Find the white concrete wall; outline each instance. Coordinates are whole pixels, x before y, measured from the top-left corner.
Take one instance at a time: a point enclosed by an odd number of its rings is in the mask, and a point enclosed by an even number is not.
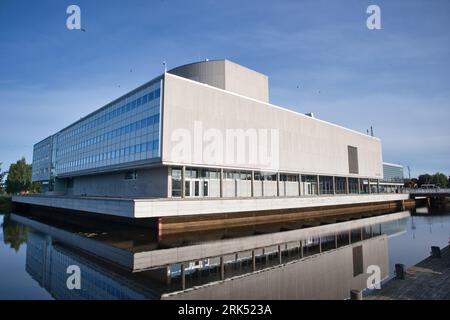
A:
[[[215,179],[211,179],[210,181],[209,179],[209,197],[220,197],[220,180]]]
[[[382,157],[380,140],[354,131],[265,103],[244,97],[170,74],[165,74],[164,110],[163,119],[163,148],[162,161],[166,164],[207,166],[218,167],[230,167],[271,171],[278,171],[349,176],[348,151],[348,145],[358,147],[359,174],[354,176],[377,178],[382,178]],[[178,129],[186,129],[194,140],[194,124],[197,120],[201,122],[203,133],[208,129],[217,129],[225,138],[227,129],[276,129],[279,133],[279,166],[249,164],[247,159],[243,164],[236,161],[231,164],[223,160],[208,159],[202,158],[202,153],[191,148],[192,154],[196,156],[190,159],[181,159],[173,152],[179,145],[178,141],[172,139],[172,134]]]
[[[284,182],[280,182],[280,189],[284,189],[285,191],[285,196],[299,196],[299,182],[286,181]]]
[[[212,60],[188,64],[170,70],[169,73],[206,84],[265,102],[269,102],[269,92],[268,77],[265,75],[235,63],[228,60]]]
[[[263,181],[257,180],[255,180],[254,183],[254,197],[262,197],[263,193],[262,195],[262,185]]]
[[[223,180],[223,197],[236,197],[236,181],[233,179],[227,179]]]
[[[169,200],[159,199],[151,200],[135,199],[135,216],[139,218],[150,217],[154,217],[196,215],[219,213],[247,212],[263,210],[272,210],[302,208],[307,208],[327,206],[355,204],[384,202],[385,201],[395,201],[408,200],[409,194],[374,194],[370,195],[354,195],[332,196],[292,197],[287,198],[283,197],[245,198],[194,199],[178,199],[174,198]]]
[[[268,77],[265,75],[227,60],[225,60],[225,90],[244,95],[264,102],[269,102],[269,88]]]
[[[251,197],[251,181],[245,180],[237,180],[237,193],[238,197]]]
[[[277,196],[277,182],[275,181],[263,181],[263,196],[266,197],[270,197]]]

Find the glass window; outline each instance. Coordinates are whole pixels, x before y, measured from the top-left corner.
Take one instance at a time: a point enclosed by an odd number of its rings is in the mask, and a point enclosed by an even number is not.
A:
[[[347,182],[345,177],[335,177],[335,188],[336,194],[346,194],[347,192]]]
[[[303,188],[303,193],[306,195],[315,195],[319,194],[316,192],[318,191],[317,187],[317,176],[311,175],[303,175],[301,176]]]
[[[319,176],[319,182],[320,194],[332,194],[334,193],[333,188],[333,177],[329,176]]]
[[[349,193],[352,194],[358,194],[359,192],[359,183],[358,178],[350,178],[348,179],[349,189]]]
[[[203,181],[203,195],[204,197],[208,197],[209,190],[208,185],[209,184],[208,181]]]
[[[172,196],[175,197],[180,197],[181,195],[181,180],[182,170],[180,169],[172,169]]]
[[[360,193],[364,194],[368,194],[369,192],[369,180],[367,179],[360,179]]]
[[[135,170],[131,171],[127,171],[125,174],[125,180],[133,180],[137,179],[137,171]]]

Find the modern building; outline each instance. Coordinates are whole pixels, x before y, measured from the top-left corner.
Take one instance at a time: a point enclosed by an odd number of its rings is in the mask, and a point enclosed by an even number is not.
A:
[[[209,60],[181,66],[168,71],[70,125],[35,145],[33,159],[33,180],[42,182],[47,193],[62,194],[69,196],[141,198],[238,198],[261,197],[291,197],[321,195],[377,193],[383,178],[383,165],[380,139],[361,133],[300,113],[274,105],[269,103],[269,85],[267,76],[227,60]]]
[[[383,163],[383,178],[380,182],[380,191],[383,192],[393,193],[397,193],[402,191],[404,186],[404,169],[402,165],[384,162]]]

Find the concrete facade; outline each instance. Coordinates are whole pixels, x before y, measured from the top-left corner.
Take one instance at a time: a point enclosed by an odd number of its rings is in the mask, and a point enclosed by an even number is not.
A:
[[[260,101],[269,102],[269,85],[267,76],[227,60],[213,60],[194,63],[178,67],[171,70],[168,73],[176,75],[228,91],[250,97]]]
[[[349,172],[348,155],[348,146],[358,147],[359,174],[353,176],[378,179],[383,177],[381,143],[379,139],[347,129],[285,109],[256,100],[170,74],[166,74],[164,78],[165,88],[163,121],[164,125],[162,159],[163,164],[170,165],[176,165],[211,166],[286,172],[352,176]],[[189,161],[181,161],[175,152],[180,141],[175,139],[177,130],[183,129],[190,133],[192,139],[196,139],[196,122],[201,123],[203,132],[209,129],[218,130],[225,138],[227,130],[252,129],[259,130],[274,129],[279,131],[279,166],[253,165],[246,160],[227,164],[225,160],[217,162],[206,158],[196,152],[191,153],[195,156]],[[224,158],[226,153],[224,148]]]

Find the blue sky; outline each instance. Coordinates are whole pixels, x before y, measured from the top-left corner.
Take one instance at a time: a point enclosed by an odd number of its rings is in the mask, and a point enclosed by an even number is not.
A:
[[[303,112],[314,112],[318,118],[364,132],[372,125],[376,135],[382,139],[384,160],[410,166],[412,175],[439,171],[450,175],[450,2],[446,0],[391,0],[387,1],[341,0],[270,1],[198,0],[186,1],[164,0],[142,1],[38,1],[0,0],[0,7],[0,159],[4,169],[23,155],[31,162],[33,144],[101,106],[161,73],[163,60],[167,61],[169,68],[196,60],[226,58],[264,73],[270,77],[271,103]],[[86,32],[67,30],[66,25],[66,8],[71,4],[80,5],[82,25]],[[367,8],[371,3],[381,7],[382,30],[368,30],[366,26]]]

